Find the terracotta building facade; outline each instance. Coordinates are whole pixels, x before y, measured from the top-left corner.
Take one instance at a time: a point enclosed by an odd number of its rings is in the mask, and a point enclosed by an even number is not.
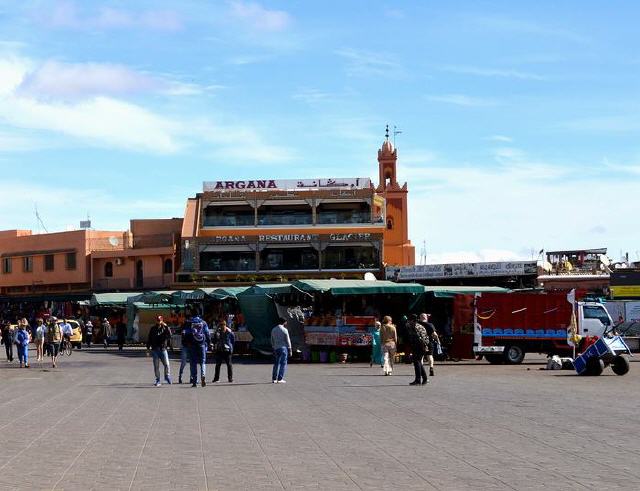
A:
[[[267,179],[205,182],[201,193],[187,200],[184,218],[131,220],[128,231],[101,231],[86,229],[55,233],[35,234],[28,230],[0,230],[0,296],[20,296],[72,292],[157,290],[222,282],[276,281],[313,277],[360,278],[367,272],[383,278],[385,266],[414,265],[415,250],[408,238],[408,184],[400,185],[397,179],[397,151],[387,137],[378,152],[379,180],[377,186],[368,178],[332,178],[287,180]]]
[[[387,137],[378,153],[379,183],[376,188],[368,178],[216,181],[203,184],[203,191],[187,201],[182,231],[181,264],[177,277],[178,286],[200,283],[272,281],[319,277],[361,278],[368,272],[380,275],[386,264],[414,265],[415,251],[408,238],[407,202],[408,198],[407,184],[399,186],[396,173],[397,153]]]

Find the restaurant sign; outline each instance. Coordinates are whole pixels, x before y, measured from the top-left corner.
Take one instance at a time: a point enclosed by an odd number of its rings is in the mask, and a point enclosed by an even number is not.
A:
[[[259,242],[276,243],[283,243],[310,242],[318,239],[318,234],[266,234],[264,235],[259,235]]]
[[[492,262],[421,265],[397,267],[390,267],[386,268],[386,275],[387,279],[404,280],[440,279],[453,278],[488,277],[535,275],[537,272],[537,265],[536,261],[516,261],[512,262]]]
[[[369,178],[330,178],[326,179],[277,179],[243,180],[207,181],[203,182],[203,192],[207,192],[231,190],[289,190],[320,189],[365,189],[371,187],[371,182]]]

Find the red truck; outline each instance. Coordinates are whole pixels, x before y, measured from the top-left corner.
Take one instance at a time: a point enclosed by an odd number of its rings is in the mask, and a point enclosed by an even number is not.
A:
[[[573,333],[570,329],[572,325],[572,313],[575,313],[576,334],[581,337],[592,336],[601,336],[607,327],[612,325],[612,320],[604,306],[598,302],[571,301],[565,293],[479,293],[475,295],[474,312],[474,341],[473,345],[475,356],[482,356],[490,363],[520,364],[527,353],[539,353],[565,355],[571,355],[573,348],[570,343]]]

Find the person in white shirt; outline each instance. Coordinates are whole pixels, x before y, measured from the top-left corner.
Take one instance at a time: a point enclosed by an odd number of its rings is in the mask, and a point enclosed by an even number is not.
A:
[[[42,361],[44,356],[43,352],[45,333],[46,335],[46,328],[41,317],[35,320],[37,324],[34,330],[34,334],[33,338],[36,346],[37,354],[37,361]]]
[[[64,317],[60,326],[61,330],[63,334],[66,338],[70,338],[73,334],[73,329],[70,323],[69,324],[65,318]]]

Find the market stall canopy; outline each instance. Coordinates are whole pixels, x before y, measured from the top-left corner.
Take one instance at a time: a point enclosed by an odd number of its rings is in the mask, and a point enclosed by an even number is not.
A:
[[[237,287],[227,287],[205,288],[200,288],[190,292],[176,292],[173,294],[174,298],[178,298],[183,301],[188,300],[203,300],[206,298],[211,298],[217,300],[224,300],[230,298],[236,298],[236,296],[249,288],[248,286],[239,286]]]
[[[173,304],[173,295],[175,292],[175,290],[166,290],[164,291],[153,291],[141,293],[141,294],[129,297],[127,301],[129,303],[160,304]]]
[[[92,295],[90,302],[90,306],[126,306],[129,298],[141,295],[141,292],[119,292],[117,293],[97,293]]]
[[[411,283],[396,283],[389,281],[346,280],[320,280],[303,280],[295,281],[292,285],[293,287],[303,291],[312,293],[317,292],[328,292],[334,295],[359,295],[382,294],[421,294],[425,292],[423,285]]]
[[[237,298],[237,295],[242,293],[248,289],[248,286],[242,286],[238,287],[230,287],[218,288],[209,294],[209,296],[215,299],[220,300],[224,300],[229,298],[233,298],[233,299]]]
[[[490,292],[495,293],[508,293],[510,289],[494,286],[424,286],[424,292],[433,294],[434,297],[443,298],[452,298],[456,295],[461,294],[470,294]]]

